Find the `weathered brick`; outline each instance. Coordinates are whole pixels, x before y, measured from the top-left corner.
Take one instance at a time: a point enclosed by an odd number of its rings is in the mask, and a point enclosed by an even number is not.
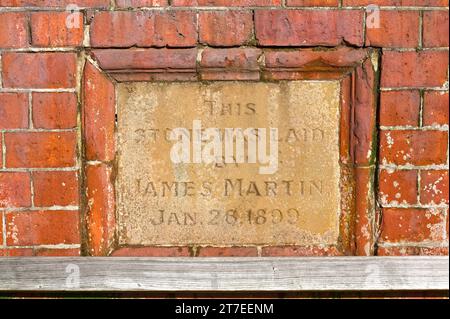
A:
[[[80,244],[79,214],[78,211],[25,211],[23,212],[12,212],[6,213],[7,245],[12,246],[17,246],[71,244]]]
[[[33,93],[32,96],[33,124],[35,128],[54,129],[75,128],[77,124],[77,98],[75,93],[66,93]]]
[[[188,247],[124,247],[114,251],[110,256],[119,257],[191,257],[190,251]]]
[[[28,128],[28,110],[29,109],[28,102],[28,95],[20,93],[0,93],[0,129]]]
[[[0,249],[0,257],[28,257],[33,256],[33,249],[31,248],[6,248],[4,249]]]
[[[193,47],[197,44],[196,15],[194,11],[138,11],[134,12],[120,11],[114,12],[100,12],[95,15],[92,22],[90,30],[91,44],[94,47],[130,47],[134,46],[143,47]]]
[[[389,91],[387,92],[381,92],[380,101],[380,125],[387,126],[418,126],[420,114],[420,96],[419,91]]]
[[[382,131],[380,135],[380,159],[383,164],[389,164],[406,165],[404,164],[420,165],[445,164],[447,157],[447,143],[448,136],[447,132],[441,131],[425,131],[403,130],[397,131]]]
[[[6,167],[11,168],[41,168],[64,167],[74,166],[76,163],[76,148],[77,140],[75,132],[23,132],[19,133],[5,133],[5,142],[7,150],[6,155]]]
[[[448,92],[429,91],[424,94],[423,125],[449,125],[449,96]]]
[[[60,52],[56,53],[25,53],[9,52],[3,54],[2,58],[3,78],[3,83],[4,87],[22,88],[73,88],[76,84],[76,55],[73,53]]]
[[[445,215],[443,210],[437,209],[418,209],[386,208],[383,211],[383,216],[381,228],[381,242],[405,242],[442,241],[445,237]]]
[[[31,206],[31,179],[29,173],[15,172],[0,172],[0,208],[23,207],[27,207]]]
[[[258,253],[256,247],[198,247],[198,257],[257,257]]]
[[[83,122],[86,159],[91,160],[99,160],[108,161],[113,159],[115,155],[115,142],[114,138],[115,120],[115,92],[114,85],[98,70],[91,64],[88,61],[85,66],[83,86],[84,92]]]
[[[116,5],[121,8],[126,8],[145,7],[164,7],[169,5],[169,1],[167,0],[116,0]]]
[[[444,6],[448,6],[449,3],[448,0],[375,0],[377,1],[371,0],[343,0],[343,6],[366,6],[375,4],[379,6],[423,6],[427,7]]]
[[[381,256],[429,256],[444,255],[448,255],[448,247],[416,247],[412,246],[398,247],[382,247],[384,246],[378,248],[378,255]]]
[[[447,80],[448,52],[442,51],[403,52],[387,51],[383,53],[381,83],[382,87],[431,87],[436,86],[441,88]]]
[[[431,170],[427,171],[421,171],[421,181],[420,200],[422,204],[449,204],[449,174],[448,170]]]
[[[425,11],[423,14],[423,47],[449,47],[449,15],[448,11]]]
[[[286,0],[286,5],[289,6],[308,6],[313,7],[318,6],[331,7],[335,7],[339,6],[339,0]]]
[[[419,11],[403,11],[381,10],[379,17],[379,27],[375,28],[366,24],[366,46],[385,47],[417,47],[419,44]]]
[[[58,7],[65,8],[69,5],[76,5],[80,7],[84,7],[107,8],[110,4],[110,0],[0,0],[0,7]]]
[[[32,43],[34,46],[49,47],[80,46],[83,41],[84,26],[83,21],[83,14],[80,13],[75,15],[68,12],[36,12],[31,14],[31,25]]]
[[[242,7],[248,6],[252,7],[265,6],[281,6],[282,0],[172,0],[172,6],[212,6],[229,7],[233,7],[237,6]]]
[[[201,43],[203,43],[214,46],[232,46],[243,45],[250,41],[253,34],[253,16],[252,12],[246,11],[234,11],[202,11],[199,15],[199,34]]]
[[[34,204],[38,207],[42,207],[78,205],[79,200],[78,185],[78,179],[77,172],[67,171],[69,172],[61,171],[51,171],[49,172],[33,172],[32,176],[34,191]]]
[[[260,45],[267,46],[311,46],[315,45],[336,46],[342,43],[348,43],[352,45],[363,46],[363,12],[359,10],[259,10],[255,12],[255,27],[256,37]]]
[[[36,248],[38,249],[34,249],[34,256],[45,257],[65,257],[76,256],[80,256],[81,252],[79,248],[64,249],[56,248]]]
[[[398,171],[381,170],[379,174],[379,200],[383,205],[388,204],[417,204],[418,195],[418,187],[417,183],[418,179],[418,174],[416,170],[396,170]]]
[[[0,48],[15,48],[28,47],[29,43],[28,26],[26,14],[23,12],[0,12],[0,24],[1,28],[0,37]]]
[[[343,254],[334,246],[326,247],[321,247],[299,246],[270,246],[268,247],[263,247],[262,252],[262,257],[282,257],[305,256],[339,256]]]

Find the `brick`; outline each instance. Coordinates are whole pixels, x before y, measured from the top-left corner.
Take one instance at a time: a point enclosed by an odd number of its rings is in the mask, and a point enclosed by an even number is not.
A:
[[[124,247],[114,251],[110,256],[119,257],[190,257],[191,255],[190,251],[188,247]]]
[[[83,14],[72,14],[68,12],[36,12],[31,14],[31,25],[32,43],[34,46],[45,47],[51,47],[80,46],[83,41],[84,26],[83,21]]]
[[[259,10],[255,12],[255,27],[256,37],[260,45],[267,46],[311,46],[315,45],[334,46],[344,43],[359,46],[363,46],[363,12],[359,10]]]
[[[5,133],[5,142],[7,150],[6,155],[6,167],[11,168],[41,168],[70,167],[76,165],[76,153],[77,137],[75,132],[24,132],[22,133]]]
[[[194,11],[138,11],[134,12],[120,11],[114,12],[100,12],[95,15],[91,24],[90,33],[92,47],[130,47],[134,46],[141,47],[193,47],[197,44],[196,15]]]
[[[424,7],[448,6],[449,3],[448,0],[377,0],[375,5],[382,6],[426,6]],[[365,6],[374,4],[374,0],[343,0],[343,6]]]
[[[77,126],[77,97],[75,93],[35,93],[32,94],[32,110],[33,124],[35,128],[52,129],[56,129],[73,128]]]
[[[80,256],[81,252],[79,248],[65,249],[59,249],[43,248],[39,248],[34,250],[34,256],[45,257],[61,257]]]
[[[85,154],[87,160],[97,160],[108,161],[113,159],[115,155],[115,142],[114,138],[115,120],[115,91],[114,86],[104,75],[88,62],[85,64],[83,87],[84,93],[83,122],[85,145]]]
[[[14,212],[6,213],[7,244],[9,246],[53,245],[62,244],[80,244],[79,214],[78,211],[27,211],[23,212]]]
[[[297,6],[314,7],[318,6],[331,7],[335,7],[339,6],[339,0],[287,0],[286,3],[287,6]]]
[[[29,173],[15,172],[0,172],[0,208],[23,207],[31,207],[31,179]]]
[[[432,125],[449,125],[449,96],[448,92],[429,91],[424,93],[423,125],[429,126]]]
[[[423,47],[449,47],[449,15],[448,11],[425,11],[423,14]]]
[[[0,0],[0,7],[58,7],[65,8],[69,5],[76,5],[80,7],[84,7],[107,8],[110,4],[110,0]]]
[[[386,92],[381,92],[380,97],[380,125],[385,126],[418,126],[420,114],[420,96],[419,91],[388,91]]]
[[[402,130],[398,131],[382,131],[380,135],[380,159],[383,164],[387,164],[406,165],[406,164],[419,165],[445,164],[447,157],[447,142],[448,136],[447,132],[441,131],[423,131]]]
[[[387,51],[383,53],[381,83],[382,87],[442,87],[447,80],[448,52],[440,51],[405,52]]]
[[[78,181],[78,177],[77,172],[67,171],[69,172],[61,171],[52,171],[48,172],[33,172],[32,175],[34,191],[34,202],[35,206],[40,207],[63,206],[68,206],[70,205],[75,206],[79,204]]]
[[[411,242],[434,241],[442,241],[445,237],[445,215],[442,210],[434,209],[419,209],[385,208],[383,211],[383,218],[381,228],[381,242]]]
[[[422,204],[449,204],[449,174],[448,170],[431,170],[427,171],[421,171],[421,181],[420,200]]]
[[[167,0],[117,0],[116,3],[117,7],[122,8],[126,8],[145,7],[165,7],[169,5],[169,1]]]
[[[28,26],[26,14],[22,12],[5,12],[0,14],[0,24],[2,27],[0,34],[0,48],[15,48],[28,47],[29,43]]]
[[[256,247],[199,247],[198,250],[198,257],[257,257],[258,253]]]
[[[33,256],[33,249],[31,248],[6,248],[4,249],[0,249],[0,257],[28,257]]]
[[[85,215],[88,234],[88,238],[89,254],[93,256],[105,256],[109,254],[113,247],[114,242],[116,225],[115,218],[115,200],[114,187],[112,179],[112,168],[104,164],[97,165],[88,165],[85,170],[86,178],[86,186],[85,191],[88,204],[86,210]]]
[[[253,14],[249,11],[236,11],[203,11],[199,13],[199,34],[201,43],[207,44],[213,46],[235,46],[247,44],[251,39],[253,34]]]
[[[282,0],[172,0],[172,6],[210,6],[231,7],[235,7],[237,6],[242,7],[251,6],[249,7],[270,6],[281,6]]]
[[[336,247],[332,246],[328,247],[300,246],[272,246],[268,247],[262,247],[262,257],[282,257],[305,256],[340,256],[342,255]]]
[[[28,113],[29,106],[28,103],[28,95],[20,93],[0,93],[0,129],[8,129],[27,128],[29,124]]]
[[[379,247],[377,255],[382,256],[437,256],[448,255],[448,247],[422,247],[407,246],[403,247]]]
[[[389,204],[417,204],[418,184],[417,186],[418,178],[418,172],[415,170],[396,170],[398,171],[381,170],[379,174],[379,200],[382,205]]]
[[[396,47],[400,48],[413,47],[418,47],[419,43],[419,11],[404,11],[380,10],[379,20],[380,24],[378,28],[369,27],[370,24],[366,23],[366,46],[385,47]]]
[[[23,53],[11,52],[9,53],[4,53],[2,57],[3,79],[3,86],[15,88],[74,88],[76,85],[76,55],[73,53],[60,52],[56,53]]]

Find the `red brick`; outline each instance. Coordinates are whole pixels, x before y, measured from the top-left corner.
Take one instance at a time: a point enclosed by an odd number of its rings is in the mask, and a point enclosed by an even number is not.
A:
[[[84,92],[83,121],[86,159],[91,160],[97,160],[108,161],[113,159],[115,155],[115,142],[114,138],[115,120],[115,91],[114,86],[109,79],[88,62],[85,65],[83,86]]]
[[[448,92],[429,91],[424,93],[423,125],[449,125],[449,96]]]
[[[110,0],[0,0],[0,7],[59,7],[64,8],[70,5],[76,5],[80,7],[86,7],[107,8],[110,4]]]
[[[380,101],[380,125],[385,126],[418,126],[420,114],[420,95],[418,91],[389,91],[387,92],[381,92]]]
[[[199,247],[198,250],[198,257],[257,257],[258,253],[256,247]]]
[[[86,186],[85,190],[88,204],[85,212],[88,235],[89,254],[95,256],[104,256],[109,254],[113,247],[114,242],[116,225],[115,220],[115,200],[114,187],[112,179],[112,168],[104,164],[98,165],[88,165],[85,170],[86,178]]]
[[[80,250],[79,248],[65,249],[57,249],[43,248],[39,248],[34,250],[34,254],[35,256],[44,257],[65,257],[76,256],[80,256]]]
[[[48,47],[81,46],[83,40],[84,27],[83,22],[83,14],[79,14],[73,15],[68,12],[36,12],[31,14],[31,26],[32,42],[33,46]],[[73,23],[73,27],[67,27],[67,21]]]
[[[256,37],[260,45],[267,46],[311,46],[315,45],[336,46],[345,42],[352,45],[363,46],[363,12],[359,10],[259,10],[255,12],[255,27]]]
[[[28,103],[28,95],[20,93],[0,93],[0,129],[8,129],[23,128],[27,128],[29,124],[28,113],[29,106]]]
[[[29,211],[27,212],[14,212],[6,213],[7,243],[8,246],[52,245],[63,244],[80,244],[79,215],[78,211]]]
[[[382,163],[386,164],[390,163],[400,165],[410,164],[415,165],[420,165],[445,164],[447,159],[447,148],[448,136],[447,132],[441,131],[423,131],[402,130],[398,131],[382,131],[380,135],[380,158]]]
[[[445,217],[443,211],[436,209],[413,209],[391,208],[385,208],[383,211],[383,216],[381,228],[381,242],[401,242],[405,241],[409,242],[438,241],[444,240],[445,236]]]
[[[448,52],[440,51],[405,52],[387,51],[383,53],[382,64],[381,86],[386,87],[431,87],[436,86],[441,88],[447,80]]]
[[[425,11],[423,14],[423,47],[449,47],[449,11]]]
[[[0,257],[28,257],[33,256],[33,249],[31,248],[6,248],[4,249],[0,249]]]
[[[281,6],[282,0],[172,0],[172,6],[212,6],[229,7],[233,7],[237,6],[242,7],[248,6],[252,7],[265,6]]]
[[[364,6],[371,5],[375,4],[379,6],[423,6],[427,7],[444,6],[448,6],[449,3],[448,0],[375,0],[377,1],[371,0],[343,0],[343,6]]]
[[[427,171],[421,171],[421,181],[420,200],[422,204],[449,204],[449,174],[448,170],[431,170]]]
[[[192,11],[141,11],[133,12],[121,11],[117,12],[100,12],[96,14],[91,25],[91,45],[94,47],[162,47],[166,46],[173,47],[191,47],[195,46],[197,42],[196,19],[196,14]]]
[[[418,187],[417,182],[418,178],[418,174],[416,170],[399,170],[395,171],[381,170],[379,174],[379,199],[382,204],[417,204],[418,195]]]
[[[29,43],[28,26],[26,14],[22,12],[5,12],[0,14],[0,24],[2,27],[0,34],[0,48],[15,48],[28,47]]]
[[[76,150],[77,138],[75,132],[39,132],[25,133],[5,133],[5,142],[7,150],[6,155],[6,167],[11,168],[41,168],[64,167],[74,166],[76,163]]]
[[[121,8],[125,8],[144,7],[164,7],[169,5],[169,4],[168,0],[116,0],[116,5]]]
[[[76,55],[73,53],[60,52],[56,53],[23,53],[12,52],[8,53],[4,53],[2,57],[3,77],[3,87],[24,88],[74,88],[76,85]]]
[[[33,172],[32,175],[34,190],[34,206],[41,207],[61,206],[78,205],[79,200],[78,185],[78,177],[77,172],[67,171],[69,172],[61,171],[52,171],[48,172]]]
[[[124,247],[114,251],[110,256],[119,257],[190,257],[191,255],[190,251],[188,247]]]
[[[418,247],[407,246],[403,247],[379,247],[377,255],[382,256],[436,256],[436,255],[440,256],[444,255],[444,256],[449,254],[448,247]]]
[[[1,165],[0,166],[3,166],[3,143],[2,139],[3,140],[2,136],[4,135],[2,134],[0,134],[0,161]]]
[[[234,46],[243,45],[249,42],[253,34],[253,16],[252,12],[246,11],[236,11],[204,11],[199,13],[200,42],[213,46]]]
[[[74,128],[77,124],[77,97],[75,93],[33,93],[32,97],[33,123],[35,128],[54,129]]]
[[[0,172],[0,208],[23,207],[27,207],[31,206],[31,181],[29,173],[15,172]]]
[[[314,7],[318,6],[331,7],[335,7],[339,6],[339,0],[287,0],[286,3],[287,6],[308,6]]]
[[[262,257],[281,257],[304,256],[338,256],[342,255],[337,248],[333,246],[327,247],[302,246],[301,246],[274,246],[270,247],[263,247],[262,252]]]
[[[374,28],[366,27],[366,46],[385,47],[398,47],[402,48],[407,47],[417,47],[419,44],[419,11],[390,11],[382,10],[380,13],[379,28]]]

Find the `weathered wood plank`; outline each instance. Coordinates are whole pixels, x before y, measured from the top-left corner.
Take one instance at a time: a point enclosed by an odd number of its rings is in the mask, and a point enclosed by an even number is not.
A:
[[[80,258],[0,258],[0,291],[153,291],[157,292],[168,291],[339,291],[414,290],[449,290],[449,257],[341,257],[325,258],[321,257],[301,258],[94,258],[82,257]]]

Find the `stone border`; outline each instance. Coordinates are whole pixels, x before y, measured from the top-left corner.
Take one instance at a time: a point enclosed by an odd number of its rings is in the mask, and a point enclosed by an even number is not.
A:
[[[340,227],[341,233],[338,245],[329,247],[264,247],[270,256],[293,255],[300,253],[306,255],[374,255],[376,227],[374,183],[376,166],[376,127],[378,72],[378,51],[371,49],[354,49],[346,47],[326,49],[271,49],[263,50],[258,48],[204,49],[94,49],[86,60],[83,73],[82,122],[83,161],[82,170],[84,181],[82,185],[84,226],[86,241],[83,248],[88,255],[97,256],[113,255],[118,256],[197,256],[196,248],[190,247],[117,247],[114,182],[115,178],[115,103],[115,84],[120,82],[141,81],[191,81],[236,80],[270,81],[287,80],[339,80],[341,84],[340,160],[344,178],[341,183],[343,198]],[[240,255],[253,256],[252,252],[245,253],[248,247],[226,248],[221,252],[219,247],[211,247],[213,255]]]

